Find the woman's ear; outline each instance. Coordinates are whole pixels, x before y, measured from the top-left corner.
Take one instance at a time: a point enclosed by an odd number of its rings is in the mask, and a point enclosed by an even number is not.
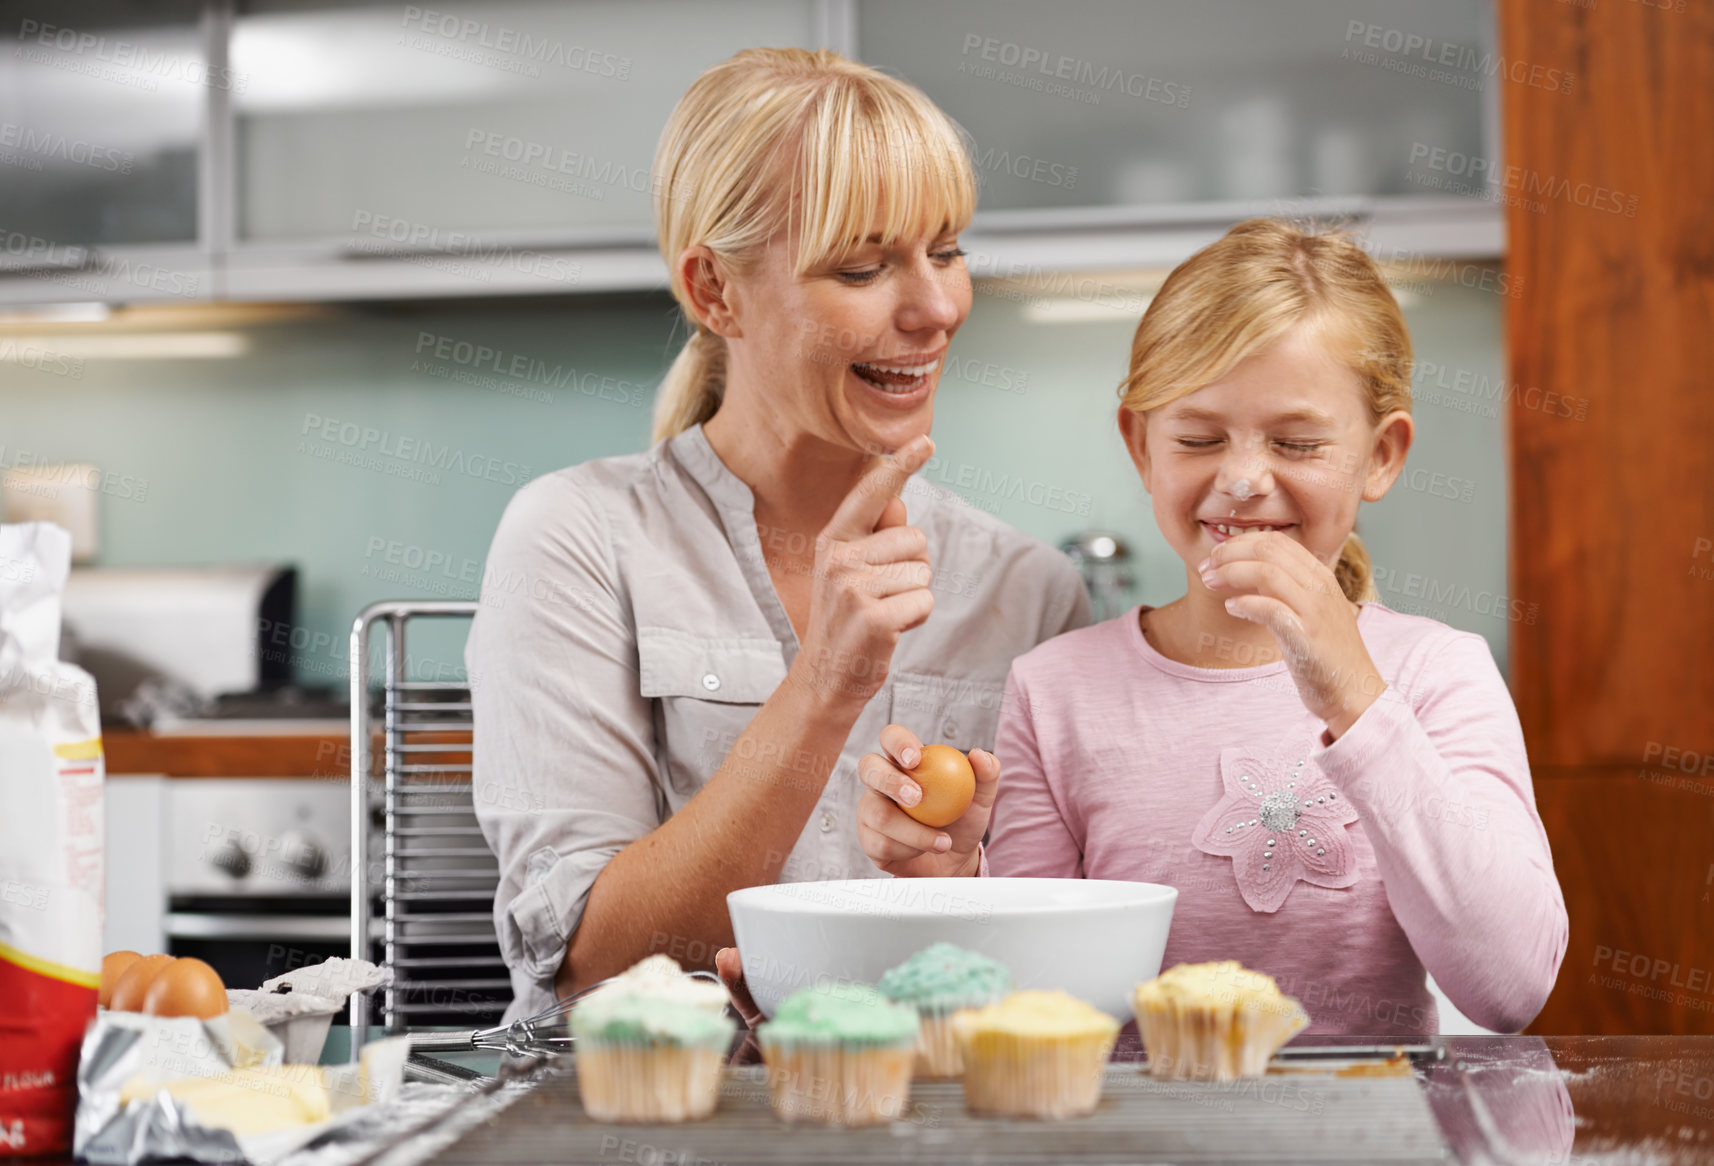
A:
[[[1409,413],[1399,409],[1382,419],[1377,428],[1371,452],[1369,468],[1362,493],[1363,500],[1373,502],[1382,499],[1401,473],[1414,436],[1414,421]]]
[[[732,282],[720,258],[708,246],[700,244],[686,249],[680,256],[678,262],[679,275],[695,318],[700,325],[727,339],[741,338],[742,334],[734,311]]]
[[[1146,415],[1132,410],[1121,404],[1117,414],[1120,431],[1132,460],[1140,476],[1144,489],[1152,494],[1151,483],[1151,464],[1147,453],[1146,438],[1147,426]]]

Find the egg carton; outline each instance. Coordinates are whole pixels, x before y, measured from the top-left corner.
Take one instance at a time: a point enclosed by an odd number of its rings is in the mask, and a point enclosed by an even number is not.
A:
[[[282,1045],[285,1064],[318,1064],[334,1017],[344,1009],[351,995],[387,985],[392,981],[392,970],[367,961],[335,958],[323,963],[297,969],[264,982],[259,989],[227,989],[228,1004],[255,1017]]]

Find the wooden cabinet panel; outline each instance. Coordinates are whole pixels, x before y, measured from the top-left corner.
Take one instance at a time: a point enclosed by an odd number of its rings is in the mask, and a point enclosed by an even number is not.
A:
[[[1512,66],[1503,93],[1506,152],[1499,188],[1508,205],[1509,268],[1524,290],[1511,304],[1512,586],[1515,596],[1539,606],[1540,620],[1513,629],[1512,680],[1533,760],[1546,765],[1640,764],[1652,746],[1714,750],[1714,486],[1709,456],[1714,434],[1714,148],[1714,4],[1574,4],[1508,0],[1500,6],[1503,56]],[[1570,93],[1527,83],[1537,64],[1574,73]]]
[[[1512,591],[1540,616],[1513,629],[1511,681],[1535,769],[1536,791],[1570,914],[1570,946],[1555,990],[1533,1032],[1714,1033],[1714,666],[1714,384],[1714,85],[1714,5],[1697,0],[1614,3],[1501,0],[1505,156],[1496,190],[1507,206],[1510,273],[1523,292],[1510,302]],[[1570,89],[1536,86],[1537,65],[1571,72]]]

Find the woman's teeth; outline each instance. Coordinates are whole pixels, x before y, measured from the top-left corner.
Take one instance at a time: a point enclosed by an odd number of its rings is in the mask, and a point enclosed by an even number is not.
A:
[[[905,366],[891,366],[859,361],[852,365],[853,371],[866,382],[884,391],[906,393],[921,387],[924,378],[938,368],[940,362],[938,358],[925,364]]]

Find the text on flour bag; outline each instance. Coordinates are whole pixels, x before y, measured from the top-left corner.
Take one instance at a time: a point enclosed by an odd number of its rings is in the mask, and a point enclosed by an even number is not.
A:
[[[76,1073],[80,1040],[97,1007],[103,917],[103,759],[95,684],[85,671],[58,659],[61,597],[70,568],[70,535],[55,524],[39,522],[0,526],[0,1158],[70,1152],[77,1092]]]

